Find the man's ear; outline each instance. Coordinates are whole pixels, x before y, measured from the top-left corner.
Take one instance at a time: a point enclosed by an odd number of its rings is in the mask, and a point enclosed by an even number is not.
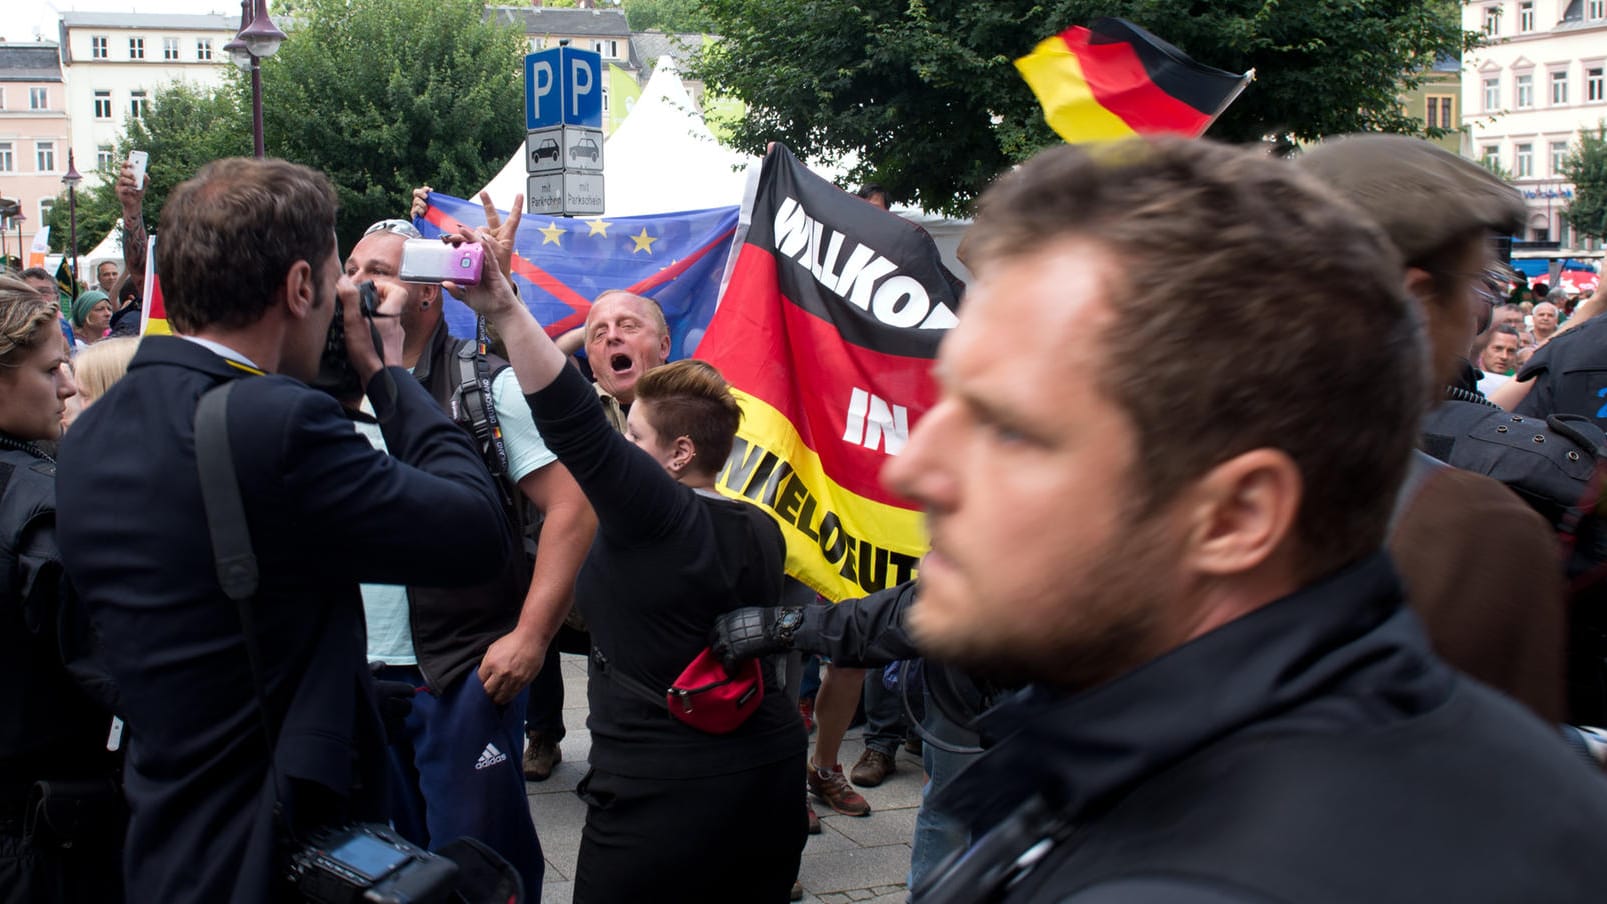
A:
[[[1184,549],[1185,561],[1195,573],[1219,577],[1251,572],[1272,557],[1291,536],[1303,496],[1303,482],[1296,463],[1283,451],[1261,447],[1241,454],[1212,468],[1187,491],[1188,532]]]
[[[1426,270],[1419,267],[1407,267],[1405,273],[1405,288],[1410,295],[1424,305],[1434,304],[1438,294],[1438,288],[1433,274]]]
[[[659,361],[662,363],[668,361],[671,345],[671,338],[667,331],[665,334],[661,335],[659,345]]]
[[[286,308],[289,314],[298,319],[306,318],[316,301],[316,287],[313,281],[311,265],[306,260],[298,260],[291,267],[286,276],[284,284]]]
[[[437,284],[426,284],[419,287],[423,290],[420,299],[420,306],[421,310],[427,310],[433,307],[440,308],[442,288]]]

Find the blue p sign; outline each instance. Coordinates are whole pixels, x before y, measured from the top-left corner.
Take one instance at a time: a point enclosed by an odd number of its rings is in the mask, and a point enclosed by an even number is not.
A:
[[[563,114],[562,87],[558,77],[561,70],[560,47],[549,50],[529,54],[524,57],[525,81],[525,99],[527,130],[545,128],[560,124]]]
[[[600,128],[602,124],[602,74],[600,54],[564,46],[561,50],[564,76],[564,98],[562,122],[567,125]]]

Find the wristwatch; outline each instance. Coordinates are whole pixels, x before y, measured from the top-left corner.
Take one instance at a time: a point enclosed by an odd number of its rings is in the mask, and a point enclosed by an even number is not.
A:
[[[801,608],[783,608],[780,612],[775,623],[774,635],[777,640],[790,646],[795,632],[801,627],[803,620],[803,613]]]

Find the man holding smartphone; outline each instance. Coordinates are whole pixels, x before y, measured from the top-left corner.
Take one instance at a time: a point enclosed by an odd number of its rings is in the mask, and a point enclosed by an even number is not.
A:
[[[482,584],[458,588],[364,584],[369,661],[384,663],[378,677],[418,687],[403,738],[391,738],[390,787],[397,830],[416,844],[432,848],[466,834],[485,842],[520,870],[528,894],[538,896],[545,864],[526,798],[520,760],[528,685],[542,667],[549,644],[569,608],[575,577],[595,530],[595,517],[574,479],[544,444],[507,364],[446,331],[440,285],[399,280],[450,277],[462,264],[462,254],[441,242],[426,242],[406,220],[387,220],[372,224],[346,261],[347,276],[394,288],[405,296],[400,315],[408,335],[401,361],[435,400],[471,436],[482,435],[482,472],[501,480],[509,506],[505,516],[515,533],[523,536],[538,518],[542,537],[532,565],[526,554],[515,554],[503,571]],[[358,427],[379,449],[386,448],[378,430],[360,423]],[[445,267],[432,277],[430,259]],[[475,411],[495,417],[475,423]],[[486,399],[481,378],[491,387]]]
[[[75,424],[59,455],[75,479],[58,487],[59,538],[65,569],[102,634],[102,662],[117,684],[127,728],[126,793],[132,810],[124,864],[128,901],[259,903],[284,898],[282,850],[317,828],[385,818],[383,732],[364,655],[360,581],[462,585],[502,569],[512,545],[497,493],[472,445],[399,365],[404,342],[397,313],[405,292],[382,284],[378,319],[364,320],[354,285],[343,277],[334,240],[335,193],[326,176],[287,161],[234,158],[212,162],[171,194],[164,207],[159,263],[173,336],[147,337],[122,380]],[[233,468],[260,575],[248,643],[241,610],[221,589],[197,472],[194,421],[199,397],[232,380],[227,426]],[[358,435],[335,399],[311,388],[339,298],[348,337],[368,337],[373,323],[383,345],[350,341],[350,361],[376,412],[391,455],[381,455]]]

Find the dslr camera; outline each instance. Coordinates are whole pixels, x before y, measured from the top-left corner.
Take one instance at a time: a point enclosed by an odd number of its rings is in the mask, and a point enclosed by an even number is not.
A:
[[[452,895],[459,870],[457,863],[409,843],[385,825],[374,822],[320,830],[290,855],[288,879],[291,885],[306,901],[328,904],[444,904]]]
[[[325,392],[344,402],[359,398],[362,394],[362,387],[358,376],[351,366],[349,358],[343,304],[337,295],[333,316],[321,357],[318,375],[311,384],[315,388]],[[372,324],[378,302],[375,284],[371,281],[364,281],[358,285],[360,310],[364,318],[369,322],[371,337],[376,349],[382,352],[380,339]]]

